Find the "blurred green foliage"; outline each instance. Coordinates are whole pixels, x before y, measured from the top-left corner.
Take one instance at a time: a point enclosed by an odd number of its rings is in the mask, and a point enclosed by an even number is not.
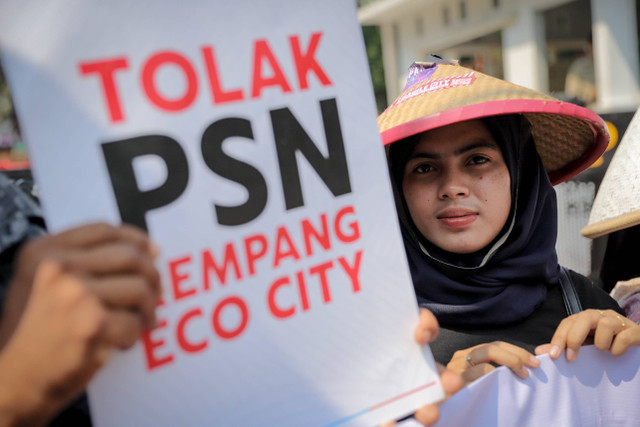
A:
[[[375,96],[378,112],[382,112],[387,106],[386,94],[383,65],[381,39],[379,27],[375,26],[363,26],[362,28],[372,80]]]

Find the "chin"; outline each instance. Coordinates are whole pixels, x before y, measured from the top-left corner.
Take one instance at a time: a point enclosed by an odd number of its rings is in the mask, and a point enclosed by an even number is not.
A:
[[[452,253],[464,255],[469,254],[476,252],[483,248],[453,248],[449,249],[444,249],[447,251]]]
[[[421,231],[422,236],[431,243],[443,250],[451,253],[463,255],[471,254],[481,250],[493,240],[485,233],[480,236],[470,230],[461,230],[456,233],[452,233],[438,229],[434,232],[429,233],[430,230]],[[432,239],[428,237],[437,237]]]
[[[446,243],[442,245],[438,244],[435,245],[446,251],[451,253],[465,255],[474,253],[482,249],[487,245],[470,245],[466,242],[462,242],[460,243],[446,244]]]

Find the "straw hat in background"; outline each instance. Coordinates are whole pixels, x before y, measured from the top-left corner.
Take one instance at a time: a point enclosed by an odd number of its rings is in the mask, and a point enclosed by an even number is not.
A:
[[[378,118],[378,125],[384,145],[434,128],[461,121],[496,115],[523,113],[531,124],[535,143],[552,183],[557,184],[574,176],[596,161],[608,146],[609,134],[603,120],[591,110],[556,99],[540,92],[510,83],[461,66],[455,62],[443,60],[436,56],[431,56],[435,61],[414,63],[410,68],[406,86],[402,93]]]
[[[640,108],[634,115],[617,148],[606,171],[597,193],[591,210],[588,225],[580,231],[585,237],[594,238],[640,224]]]

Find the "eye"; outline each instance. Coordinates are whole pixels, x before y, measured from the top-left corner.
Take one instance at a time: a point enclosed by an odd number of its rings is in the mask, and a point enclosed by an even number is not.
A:
[[[418,165],[412,170],[416,173],[427,173],[433,171],[434,169],[431,165],[424,163]]]
[[[490,162],[489,158],[483,155],[474,155],[469,159],[468,164],[473,165],[481,165]]]

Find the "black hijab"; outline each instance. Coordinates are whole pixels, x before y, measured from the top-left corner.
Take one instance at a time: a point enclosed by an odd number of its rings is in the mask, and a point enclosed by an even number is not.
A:
[[[432,311],[442,325],[461,326],[501,325],[521,320],[529,315],[545,300],[548,287],[558,285],[559,269],[555,247],[557,232],[557,215],[556,196],[535,146],[528,121],[521,115],[505,115],[482,119],[501,149],[511,177],[511,210],[505,225],[494,241],[476,253],[463,255],[450,253],[433,245],[422,236],[410,218],[402,190],[402,179],[406,162],[417,142],[417,136],[391,144],[389,151],[392,176],[394,180],[402,232],[412,277],[419,305]]]

